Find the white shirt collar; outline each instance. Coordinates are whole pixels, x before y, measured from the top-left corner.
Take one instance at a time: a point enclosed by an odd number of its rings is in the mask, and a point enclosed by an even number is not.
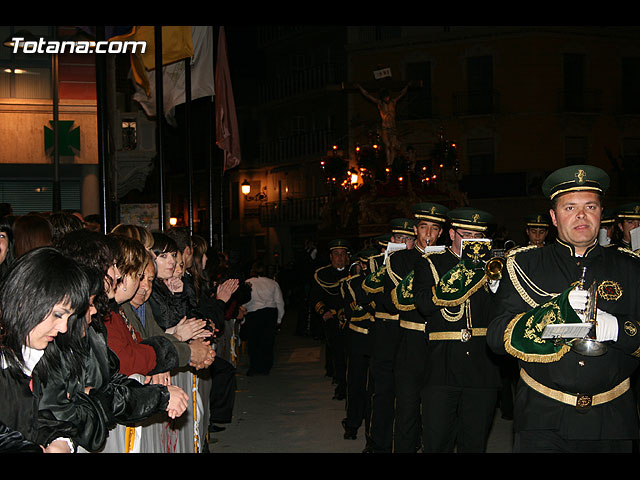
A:
[[[23,371],[27,376],[31,376],[33,370],[37,364],[44,354],[44,350],[38,350],[27,346],[23,346],[22,351],[24,362],[24,366]]]

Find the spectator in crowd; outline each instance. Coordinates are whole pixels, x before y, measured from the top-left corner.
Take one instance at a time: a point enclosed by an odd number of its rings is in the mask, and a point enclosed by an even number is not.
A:
[[[79,217],[68,212],[61,211],[59,212],[55,212],[49,215],[48,219],[52,226],[52,241],[54,242],[68,232],[84,228],[83,222]]]
[[[12,266],[0,288],[0,302],[2,335],[0,341],[0,451],[40,451],[39,444],[45,452],[72,452],[73,445],[70,439],[75,434],[73,425],[63,422],[51,422],[39,412],[39,400],[42,394],[40,375],[34,370],[47,373],[58,366],[43,358],[45,349],[54,338],[66,332],[69,319],[75,315],[83,315],[88,308],[89,286],[87,277],[78,264],[51,247],[44,247],[27,252]],[[29,298],[29,308],[23,308],[24,298]]]
[[[120,305],[130,300],[135,294],[138,288],[140,280],[149,257],[143,245],[138,241],[125,236],[112,234],[118,245],[116,264],[121,276],[116,285],[114,298],[110,305],[111,311],[104,322],[107,329],[107,336],[109,347],[117,354],[120,361],[120,372],[126,375],[130,375],[136,373],[151,377],[152,383],[169,384],[170,375],[168,371],[178,366],[178,354],[173,344],[163,336],[150,337],[142,339],[139,333],[134,330],[123,311]]]
[[[49,220],[45,217],[36,213],[30,213],[16,218],[12,226],[14,239],[14,251],[17,258],[29,251],[37,247],[51,245],[53,238],[53,228]]]
[[[247,283],[251,284],[251,298],[244,306],[247,312],[243,329],[246,329],[246,334],[250,363],[247,375],[268,375],[273,365],[274,359],[274,349],[276,333],[284,315],[284,301],[280,287],[276,281],[266,276],[266,266],[261,262],[254,262]]]

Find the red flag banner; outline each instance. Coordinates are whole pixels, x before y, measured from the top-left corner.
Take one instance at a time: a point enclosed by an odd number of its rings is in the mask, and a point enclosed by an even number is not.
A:
[[[223,172],[239,165],[241,158],[240,144],[238,126],[229,68],[228,63],[226,37],[224,31],[224,27],[220,27],[219,33],[215,78],[215,100],[216,122],[216,143],[218,147],[224,151],[224,157]]]

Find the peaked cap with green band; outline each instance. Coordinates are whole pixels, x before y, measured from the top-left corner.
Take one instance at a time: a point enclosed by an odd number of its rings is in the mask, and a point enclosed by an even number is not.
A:
[[[484,232],[494,220],[492,215],[487,212],[470,207],[461,207],[448,212],[447,216],[452,227]]]
[[[350,246],[349,242],[343,239],[335,239],[330,241],[328,245],[330,251],[338,248],[344,248],[348,250],[350,250]]]
[[[541,336],[545,327],[549,324],[580,323],[581,321],[569,303],[568,295],[573,286],[549,301],[515,317],[508,325],[504,335],[506,352],[515,357],[528,362],[547,363],[557,361],[570,350],[570,346],[566,344],[555,344],[552,339],[543,340]]]
[[[558,169],[549,175],[543,183],[542,188],[542,193],[552,201],[556,196],[566,193],[580,191],[590,191],[604,195],[610,184],[610,179],[606,172],[597,167],[589,165],[573,165]]]
[[[383,248],[386,248],[390,240],[391,234],[392,233],[385,233],[387,234],[380,235],[375,237],[374,239],[377,245]]]
[[[527,227],[545,227],[549,228],[551,225],[551,217],[547,214],[530,214],[525,219],[525,223]]]
[[[414,232],[413,228],[415,224],[415,220],[406,218],[396,218],[391,221],[391,229],[392,233],[397,234],[403,234],[408,235],[415,236],[415,232]]]
[[[616,216],[620,219],[640,219],[640,202],[633,202],[629,203],[619,206],[616,210]]]
[[[412,209],[416,221],[425,220],[442,224],[446,223],[447,219],[447,213],[449,209],[440,204],[428,202],[420,203],[413,206]]]
[[[616,210],[614,210],[610,208],[604,208],[601,218],[601,226],[608,226],[616,222]]]

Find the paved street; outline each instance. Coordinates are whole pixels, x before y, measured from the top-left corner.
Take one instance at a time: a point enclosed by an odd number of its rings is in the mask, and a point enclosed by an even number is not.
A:
[[[362,427],[356,440],[344,440],[341,422],[345,415],[345,401],[332,400],[333,386],[323,372],[324,352],[321,343],[310,338],[293,335],[293,316],[285,315],[283,327],[277,338],[275,366],[268,376],[246,376],[247,364],[246,354],[241,355],[237,376],[237,391],[233,422],[226,425],[226,431],[215,434],[216,442],[209,445],[212,453],[361,453],[365,445]],[[512,435],[511,430],[512,422],[501,419],[498,411],[488,446],[488,453],[511,453]]]

